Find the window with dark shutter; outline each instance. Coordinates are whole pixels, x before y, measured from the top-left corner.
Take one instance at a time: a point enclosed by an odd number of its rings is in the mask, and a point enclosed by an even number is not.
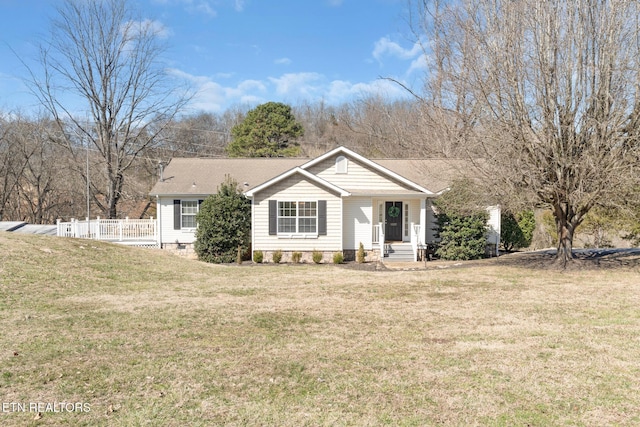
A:
[[[180,230],[181,228],[181,200],[177,199],[173,200],[174,208],[174,230]]]
[[[318,235],[327,235],[327,216],[326,209],[327,207],[326,200],[318,200]]]
[[[269,235],[277,235],[277,201],[275,200],[269,200]]]

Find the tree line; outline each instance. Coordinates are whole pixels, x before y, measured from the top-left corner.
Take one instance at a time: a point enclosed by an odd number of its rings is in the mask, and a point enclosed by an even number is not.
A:
[[[136,153],[122,156],[121,162],[128,164],[118,191],[119,195],[116,205],[109,205],[110,181],[103,152],[96,147],[85,133],[78,132],[74,123],[57,122],[49,117],[31,117],[24,115],[5,113],[0,120],[0,220],[23,220],[32,223],[55,223],[56,219],[84,218],[87,214],[104,218],[147,215],[154,212],[155,206],[149,198],[148,192],[158,178],[160,163],[165,165],[174,157],[227,157],[232,140],[232,130],[244,123],[247,115],[253,108],[246,106],[233,108],[219,114],[203,112],[176,117],[154,136],[153,143]],[[388,102],[381,98],[365,98],[337,106],[328,106],[321,102],[304,104],[291,107],[292,115],[305,133],[294,140],[299,149],[295,155],[312,158],[341,144],[367,156],[378,157],[423,157],[425,152],[420,133],[416,127],[401,126],[408,114],[415,114],[418,106],[414,101]],[[90,197],[87,211],[87,193]]]

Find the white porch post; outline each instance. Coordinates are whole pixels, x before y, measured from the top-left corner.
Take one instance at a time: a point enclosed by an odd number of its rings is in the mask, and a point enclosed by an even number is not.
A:
[[[420,218],[419,222],[420,226],[420,243],[425,244],[427,243],[426,235],[427,229],[427,199],[424,198],[420,200]]]
[[[384,229],[384,225],[383,223],[379,223],[379,234],[378,238],[379,240],[380,260],[383,261],[384,257],[385,240]]]
[[[419,234],[419,225],[418,223],[417,228],[415,223],[411,222],[410,227],[411,239],[411,243],[413,254],[413,260],[416,261],[418,260],[418,256]]]
[[[156,231],[155,238],[159,248],[162,249],[163,248],[162,243],[162,231],[161,226],[162,222],[161,217],[162,219],[162,207],[160,197],[156,194],[156,206],[157,216],[155,228]],[[255,241],[252,234],[252,242]],[[251,206],[253,212],[253,202]],[[252,232],[253,234],[253,229]]]

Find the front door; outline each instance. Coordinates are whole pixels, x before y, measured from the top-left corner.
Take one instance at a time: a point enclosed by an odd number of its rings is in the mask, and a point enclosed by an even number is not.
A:
[[[402,216],[403,202],[385,202],[385,240],[390,241],[403,241],[402,230],[402,222],[403,214]]]

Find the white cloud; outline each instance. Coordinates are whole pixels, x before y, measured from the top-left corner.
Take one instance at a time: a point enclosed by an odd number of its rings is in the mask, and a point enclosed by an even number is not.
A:
[[[292,61],[288,58],[284,57],[283,58],[279,58],[274,61],[275,64],[282,65],[290,65]]]
[[[197,76],[189,74],[179,70],[171,70],[172,74],[187,81],[193,86],[196,93],[189,105],[190,110],[203,111],[222,112],[231,105],[239,103],[252,103],[266,94],[267,86],[262,82],[258,80],[248,80],[242,81],[234,86],[224,86],[207,76]]]
[[[414,58],[423,52],[419,43],[415,43],[410,49],[406,49],[401,46],[387,37],[383,37],[375,42],[372,55],[378,62],[382,63],[383,57],[393,57],[405,60],[413,59]]]
[[[379,96],[392,99],[403,98],[407,96],[406,92],[396,84],[390,81],[381,79],[369,82],[353,83],[346,81],[335,80],[330,83],[329,89],[325,98],[330,103],[339,103],[346,102],[352,99],[365,96]]]
[[[183,6],[186,11],[192,14],[205,14],[213,17],[217,17],[217,12],[208,0],[150,0],[154,3],[167,5],[168,4],[174,5]]]
[[[308,72],[303,73],[287,73],[278,78],[269,77],[269,80],[275,85],[276,93],[281,96],[289,97],[294,96],[298,98],[313,97],[313,95],[319,91],[324,81],[324,76],[318,73]]]
[[[199,1],[198,3],[193,6],[193,11],[194,9],[196,13],[203,13],[211,17],[215,17],[218,15],[217,14],[216,10],[212,7],[208,1]]]
[[[426,72],[428,64],[426,55],[423,54],[412,60],[410,67],[407,71],[407,74],[410,74],[414,72],[419,71]]]
[[[123,32],[133,31],[136,33],[144,33],[148,32],[153,34],[160,38],[167,38],[172,35],[172,31],[159,21],[146,19],[141,21],[130,21],[122,25],[121,30]]]
[[[270,77],[265,80],[246,80],[232,83],[228,85],[222,84],[213,77],[205,76],[196,76],[177,70],[172,70],[173,74],[190,82],[195,88],[197,92],[189,106],[191,110],[201,111],[221,112],[234,105],[256,105],[269,101],[275,101],[289,103],[301,101],[308,101],[312,102],[323,100],[331,104],[339,104],[362,96],[380,96],[392,99],[404,98],[409,95],[398,85],[387,80],[376,80],[369,82],[354,83],[343,80],[336,80],[330,81],[322,74],[310,72],[302,73],[287,73],[277,77]]]
[[[203,0],[153,0],[154,2],[166,4],[172,1],[178,4],[182,4],[189,13],[197,14],[198,13],[203,13],[212,17],[216,17],[218,14],[214,6],[215,5],[220,6],[221,2],[217,1]],[[227,0],[226,4],[232,4],[233,9],[237,12],[243,12],[246,4],[246,0]]]

